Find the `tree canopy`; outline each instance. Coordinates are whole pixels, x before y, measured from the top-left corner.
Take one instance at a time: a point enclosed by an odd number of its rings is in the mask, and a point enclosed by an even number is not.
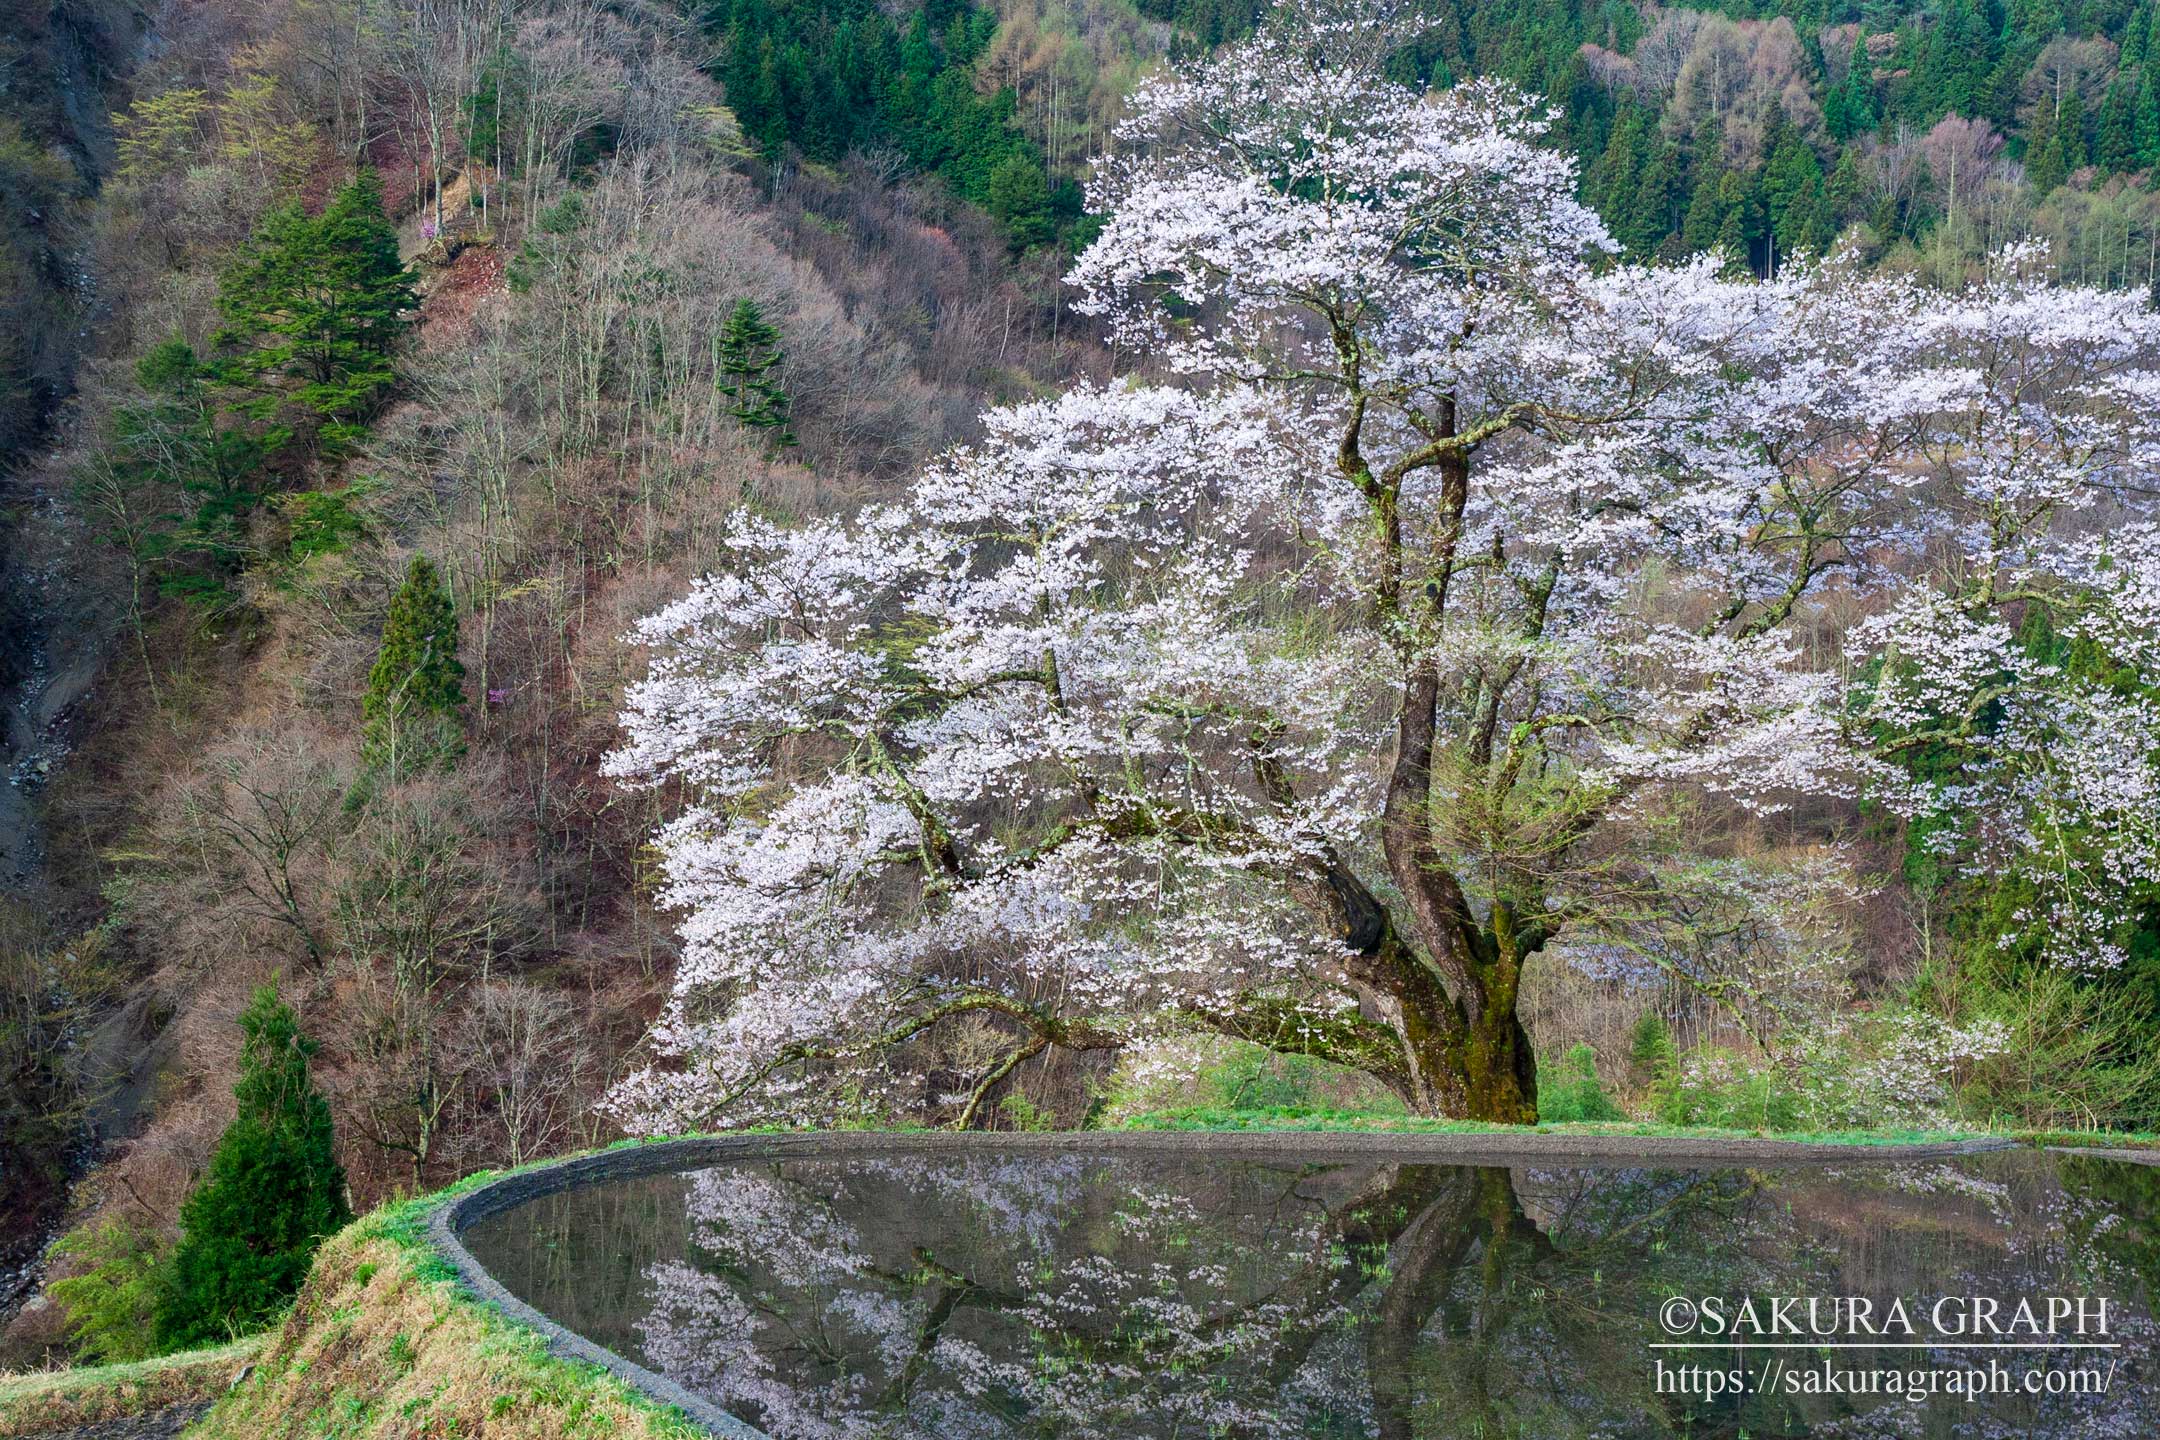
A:
[[[769,152],[790,143],[817,160],[836,161],[853,150],[897,150],[910,164],[943,177],[962,198],[988,206],[1009,226],[1016,248],[1043,242],[1056,221],[1078,217],[1078,188],[1069,183],[1050,193],[1040,151],[1013,123],[1014,94],[1006,87],[979,94],[973,66],[999,26],[995,13],[962,0],[931,0],[896,15],[869,0],[814,0],[810,3],[775,4],[770,0],[712,0],[703,10],[704,25],[725,47],[714,68],[743,131]],[[1028,204],[1009,217],[998,196],[1009,195],[1015,162],[1029,166],[1046,187],[1040,205]],[[1006,189],[993,193],[1002,172]]]
[[[392,350],[417,304],[411,275],[399,258],[396,236],[384,214],[381,186],[371,171],[363,171],[317,215],[310,215],[296,199],[271,210],[220,281],[217,379],[252,396],[234,408],[287,434],[287,406],[304,416],[328,443],[356,438],[370,410],[396,381]]]
[[[729,402],[730,413],[747,428],[770,433],[774,444],[784,447],[796,443],[790,427],[791,402],[774,372],[785,362],[778,329],[766,321],[760,307],[747,296],[737,301],[716,340],[716,386]]]

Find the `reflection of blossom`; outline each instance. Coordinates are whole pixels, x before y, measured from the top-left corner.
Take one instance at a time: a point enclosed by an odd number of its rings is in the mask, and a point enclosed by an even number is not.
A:
[[[2160,1433],[2133,1372],[2156,1338],[2152,1318],[2130,1305],[2145,1226],[2092,1187],[2066,1189],[2049,1161],[2025,1154],[1761,1173],[1538,1165],[1508,1171],[1363,1160],[1261,1163],[1174,1157],[1020,1153],[793,1159],[712,1168],[684,1177],[683,1254],[647,1264],[637,1348],[647,1362],[781,1440],[1148,1440],[1152,1438],[1533,1435],[1545,1440],[1669,1433],[1647,1357],[1660,1301],[1671,1294],[1936,1296],[2088,1293],[2109,1282],[2126,1371],[2111,1400],[2063,1396],[1959,1409],[1930,1435],[2130,1436]],[[1907,1401],[1842,1399],[1800,1411],[1806,1433],[1854,1438],[1911,1433]],[[1986,1357],[1945,1349],[1909,1357],[1936,1369],[1986,1364]]]
[[[1066,1156],[972,1158],[934,1164],[892,1159],[784,1166],[785,1179],[759,1167],[723,1167],[693,1176],[688,1204],[695,1242],[728,1279],[663,1262],[650,1272],[657,1303],[640,1331],[649,1358],[785,1439],[822,1440],[891,1429],[875,1402],[898,1391],[911,1434],[998,1433],[996,1417],[1017,1405],[1074,1436],[1181,1432],[1293,1435],[1304,1411],[1353,1412],[1357,1404],[1306,1381],[1263,1403],[1208,1382],[1224,1365],[1266,1366],[1288,1337],[1340,1321],[1342,1306],[1257,1296],[1232,1234],[1223,1252],[1192,1243],[1208,1219],[1188,1195],[1139,1182],[1138,1166]],[[1272,1242],[1293,1258],[1322,1254],[1323,1206],[1296,1198],[1270,1228]],[[1114,1176],[1116,1203],[1098,1217],[1101,1254],[1060,1253],[1076,1205]],[[874,1234],[867,1217],[965,1216],[965,1228],[926,1245]],[[1135,1263],[1136,1255],[1183,1251],[1178,1262]],[[944,1256],[961,1248],[969,1264],[963,1277]],[[1192,1383],[1165,1386],[1163,1376],[1183,1374]]]

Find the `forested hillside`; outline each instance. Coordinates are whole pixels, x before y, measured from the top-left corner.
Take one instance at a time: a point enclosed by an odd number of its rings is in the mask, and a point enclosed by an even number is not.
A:
[[[66,6],[24,20],[0,119],[9,351],[0,355],[15,594],[56,646],[14,655],[0,852],[23,858],[0,938],[0,1213],[20,1254],[61,1233],[63,1290],[10,1318],[5,1358],[126,1357],[221,1323],[181,1302],[227,1291],[197,1236],[275,1124],[260,1076],[287,1073],[317,1217],[633,1131],[754,1121],[1043,1127],[1216,1105],[1596,1119],[1620,1112],[1758,1129],[1970,1120],[2033,1126],[2160,1123],[2160,843],[2154,839],[2149,491],[2151,294],[2160,247],[2160,3],[1661,7],[1438,0],[1351,23],[1355,102],[1317,116],[1360,204],[1400,205],[1330,250],[1301,206],[1339,183],[1292,137],[1229,125],[1250,86],[1294,117],[1337,96],[1291,83],[1249,0],[720,0],[682,10],[661,0],[196,0],[159,7],[140,50]],[[252,1323],[284,1300],[296,1259],[223,1306]],[[1406,744],[1423,755],[1396,798],[1373,787]],[[111,65],[89,124],[80,55]],[[1383,167],[1383,120],[1414,152]]]
[[[75,1194],[77,1228],[110,1264],[163,1249],[229,1115],[242,1005],[273,977],[322,1046],[313,1068],[329,1094],[353,1203],[615,1133],[595,1106],[637,1042],[672,964],[642,851],[653,810],[600,778],[634,617],[703,568],[728,509],[747,499],[780,515],[846,508],[967,430],[983,398],[1070,379],[1094,352],[1034,262],[1014,263],[1012,234],[940,176],[941,161],[840,151],[813,167],[748,140],[715,79],[732,53],[671,11],[553,4],[526,7],[182,6],[160,15],[155,44],[114,99],[112,171],[72,223],[104,317],[49,459],[20,469],[22,552],[66,556],[38,580],[40,622],[88,643],[102,635],[93,695],[31,736],[57,763],[10,755],[43,863],[22,870],[5,953],[9,1241],[36,1244],[80,1157],[104,1157]],[[939,40],[928,63],[1007,155],[1042,161],[992,101],[977,102]],[[24,1316],[19,1358],[65,1336],[49,1305]]]
[[[1556,140],[1582,161],[1582,192],[1636,258],[1721,248],[1767,274],[1783,255],[1820,253],[1843,234],[1857,237],[1872,257],[1910,266],[1961,267],[2010,237],[2045,234],[2068,272],[2093,283],[2152,285],[2160,217],[2144,179],[2160,162],[2160,67],[2146,63],[2160,21],[2150,0],[2080,5],[1715,5],[1448,3],[1430,6],[1431,26],[1392,59],[1392,73],[1407,84],[1445,86],[1475,75],[1503,78],[1554,101],[1566,117]],[[769,150],[785,141],[818,159],[883,148],[947,175],[968,198],[988,202],[1024,246],[1074,223],[1078,177],[1131,70],[1103,59],[1190,55],[1250,31],[1264,8],[1248,0],[1143,0],[1147,28],[1102,11],[1006,7],[1000,25],[984,10],[924,8],[903,28],[873,8],[715,4],[702,13],[729,48],[724,77],[748,132]],[[1008,119],[1037,144],[1033,154],[1015,147]]]
[[[1563,106],[1565,143],[1583,162],[1582,191],[1635,257],[1722,248],[1766,273],[1781,255],[1819,252],[1857,225],[1870,254],[1917,264],[1961,263],[2022,232],[2048,235],[2067,271],[2096,283],[2151,285],[2160,226],[2148,179],[2160,156],[2160,18],[2150,0],[2102,0],[2098,3],[1652,4],[1460,0],[1435,7],[1433,27],[1394,60],[1397,78],[1442,86],[1467,76],[1501,76]],[[1245,0],[1143,0],[1142,11],[1179,27],[1181,48],[1247,32],[1262,8]]]

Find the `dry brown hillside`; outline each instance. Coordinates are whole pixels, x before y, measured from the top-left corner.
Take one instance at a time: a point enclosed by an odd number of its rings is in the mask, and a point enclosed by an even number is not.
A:
[[[168,6],[119,111],[120,168],[98,201],[88,244],[110,309],[59,452],[39,477],[53,499],[38,542],[73,555],[45,603],[58,613],[104,617],[60,763],[40,795],[46,901],[11,922],[28,989],[86,1041],[70,1093],[87,1103],[98,1163],[78,1184],[69,1224],[113,1216],[164,1236],[230,1111],[235,1015],[254,986],[278,976],[321,1052],[355,1206],[610,1135],[595,1103],[642,1032],[670,967],[670,933],[653,916],[641,848],[653,808],[597,777],[631,655],[625,629],[702,566],[724,513],[744,500],[780,514],[853,505],[965,431],[986,397],[1029,392],[1097,364],[1084,329],[1054,307],[1051,262],[1012,260],[1001,232],[939,185],[867,161],[835,169],[751,158],[702,63],[701,38],[667,9],[552,0],[510,14],[405,10],[358,31],[349,5]],[[364,164],[378,172],[422,297],[392,399],[345,454],[299,444],[278,455],[275,491],[250,510],[226,595],[175,597],[107,484],[115,418],[143,402],[136,361],[170,336],[215,349],[219,276],[267,208],[292,195],[316,207]],[[386,787],[360,783],[360,700],[392,591],[415,553],[439,566],[458,611],[469,748],[455,768]],[[745,296],[780,329],[799,445],[778,456],[732,417],[714,386],[714,335]],[[471,159],[440,119],[471,108],[493,46],[525,58],[538,82],[512,143]],[[34,1358],[58,1338],[51,1308],[34,1305],[7,1333],[12,1359]]]

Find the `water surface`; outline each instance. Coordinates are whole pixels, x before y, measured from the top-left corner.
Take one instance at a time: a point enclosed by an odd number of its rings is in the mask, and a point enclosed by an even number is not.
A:
[[[567,1327],[672,1378],[778,1439],[1004,1440],[1008,1437],[1378,1437],[1399,1440],[1670,1436],[2160,1436],[2151,1294],[2160,1266],[2160,1172],[2113,1162],[2020,1151],[1925,1161],[1760,1168],[1642,1168],[1538,1163],[1502,1168],[1335,1156],[971,1151],[754,1160],[589,1186],[533,1201],[468,1229],[464,1243],[506,1287]],[[1905,1302],[1922,1335],[1901,1349],[1857,1350],[1843,1320],[1830,1350],[1811,1332],[1778,1348],[1656,1349],[1703,1333],[1669,1302],[1752,1297],[1831,1297]],[[2025,1334],[2025,1348],[1980,1350],[1944,1338],[1930,1316],[1970,1317],[1972,1297],[2014,1305],[2051,1296],[2106,1297],[2109,1329],[2082,1349],[2036,1348]],[[1930,1395],[1819,1393],[1827,1375],[1857,1372]],[[1745,1376],[1715,1396],[1675,1375],[1686,1364]],[[1976,1389],[1991,1365],[2004,1370],[2011,1393],[1943,1394],[1945,1385]]]

